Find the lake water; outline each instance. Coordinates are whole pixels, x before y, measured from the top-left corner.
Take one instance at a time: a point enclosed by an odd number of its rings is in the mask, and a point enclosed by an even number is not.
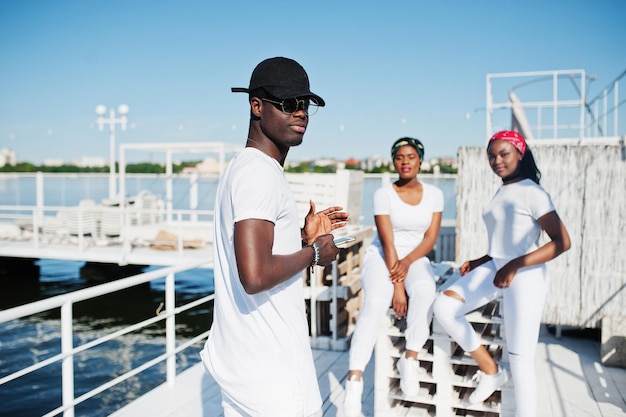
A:
[[[165,348],[163,323],[138,332],[126,335],[80,354],[75,361],[76,397],[129,370],[133,364],[163,354]],[[151,316],[164,297],[164,279],[147,285],[77,304],[75,310],[75,344],[91,340]],[[0,377],[24,367],[41,361],[60,352],[60,323],[58,310],[24,319],[0,324]],[[60,365],[54,365],[33,373],[0,387],[0,417],[30,417],[44,414],[61,404]],[[79,277],[83,262],[42,259],[36,262],[40,268],[40,278],[17,285],[9,280],[0,283],[0,310],[21,304],[88,287],[90,283]],[[92,417],[107,416],[144,393],[165,382],[165,365],[160,364],[77,406],[75,415]],[[86,198],[99,202],[108,196],[108,176],[60,176],[45,180],[44,203],[49,206],[71,206]],[[34,205],[36,201],[36,182],[34,177],[20,179],[0,176],[0,205]],[[200,269],[176,275],[176,298],[188,300],[202,297],[213,292],[213,276],[210,270]],[[177,332],[181,340],[201,333],[211,323],[211,310],[197,310],[177,318]],[[444,219],[454,219],[456,215],[455,195],[456,187],[454,178],[423,177],[422,181],[441,187],[444,194]],[[165,180],[152,176],[135,176],[128,179],[126,185],[129,195],[134,195],[145,189],[160,196],[165,196]],[[363,185],[362,224],[373,225],[372,195],[381,184],[380,178],[366,178]],[[217,180],[200,180],[198,185],[199,209],[212,209]],[[185,179],[174,179],[173,204],[175,209],[189,207],[189,181]],[[196,349],[190,348],[178,356],[177,367],[179,372],[198,362],[201,344]]]

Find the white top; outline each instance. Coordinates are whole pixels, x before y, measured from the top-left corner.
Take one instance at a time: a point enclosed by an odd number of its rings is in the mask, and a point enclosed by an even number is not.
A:
[[[434,185],[422,183],[423,189],[422,200],[416,205],[407,204],[399,197],[391,183],[378,189],[374,195],[374,215],[389,215],[392,224],[395,247],[399,258],[403,258],[421,243],[425,232],[431,225],[433,213],[443,211],[444,200],[442,191]],[[372,243],[382,251],[382,245],[377,233]]]
[[[273,254],[291,254],[301,249],[301,233],[296,203],[279,162],[254,148],[245,148],[230,163],[218,186],[215,208],[214,243],[214,270],[215,292],[214,321],[202,355],[204,363],[224,392],[250,415],[293,417],[296,404],[302,403],[302,415],[311,415],[321,408],[321,399],[309,339],[304,297],[302,273],[269,290],[252,295],[246,293],[240,281],[236,261],[233,241],[234,223],[247,219],[263,219],[275,224]]]
[[[539,240],[542,229],[537,219],[555,209],[550,196],[541,186],[529,179],[501,186],[491,200],[485,207],[483,211],[483,219],[487,227],[489,248],[487,253],[493,258],[510,260],[531,252],[539,247]]]

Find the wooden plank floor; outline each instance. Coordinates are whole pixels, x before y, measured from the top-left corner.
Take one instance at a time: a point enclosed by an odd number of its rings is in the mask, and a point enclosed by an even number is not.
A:
[[[596,340],[580,337],[580,332],[565,331],[563,337],[557,338],[548,332],[544,326],[541,332],[536,361],[538,380],[539,404],[538,417],[626,417],[626,369],[603,366],[600,361],[600,343]],[[154,417],[223,417],[219,390],[213,379],[204,370],[202,364],[197,364],[179,375],[174,388],[163,385],[141,397],[112,415],[116,417],[126,417],[144,415]],[[324,417],[342,417],[341,407],[348,364],[348,352],[313,350],[323,401]],[[374,417],[374,364],[372,359],[363,376],[365,381],[363,412],[363,417]]]
[[[600,361],[600,345],[598,341],[582,337],[581,332],[566,331],[560,339],[546,332],[543,327],[537,354],[536,363],[539,398],[539,417],[626,417],[626,369],[603,366]]]

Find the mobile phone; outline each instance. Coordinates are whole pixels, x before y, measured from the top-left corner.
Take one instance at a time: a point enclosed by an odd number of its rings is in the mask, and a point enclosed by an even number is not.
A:
[[[346,237],[341,237],[334,239],[334,244],[337,246],[356,240],[356,237],[352,236],[344,236]]]

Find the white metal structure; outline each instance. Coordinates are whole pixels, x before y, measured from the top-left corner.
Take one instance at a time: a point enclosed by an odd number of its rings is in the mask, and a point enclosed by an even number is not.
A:
[[[166,361],[167,385],[174,386],[176,374],[176,354],[205,339],[210,334],[207,330],[176,347],[176,338],[175,315],[211,301],[215,298],[212,294],[183,305],[175,307],[175,274],[183,271],[204,266],[202,262],[196,262],[191,264],[165,268],[81,290],[60,295],[6,310],[0,312],[0,323],[25,317],[58,308],[61,310],[61,353],[0,378],[0,390],[4,384],[47,366],[60,362],[62,363],[62,405],[44,415],[44,417],[54,416],[62,412],[64,417],[73,417],[75,406],[92,397],[161,362]],[[152,281],[165,276],[165,308],[153,317],[78,346],[74,346],[73,308],[76,303]],[[165,319],[166,337],[166,353],[146,362],[110,381],[76,398],[74,394],[74,356],[81,352],[123,335],[151,325]]]
[[[619,100],[619,80],[626,74],[626,70],[597,96],[588,102],[587,91],[595,77],[587,75],[584,70],[558,70],[554,71],[519,72],[486,74],[486,129],[487,137],[499,130],[510,129],[518,130],[529,142],[535,140],[555,140],[572,143],[582,143],[593,140],[614,142],[620,135],[618,122],[621,104]],[[546,88],[546,83],[550,84],[551,88]]]
[[[0,256],[24,258],[47,258],[112,263],[121,265],[132,264],[172,265],[201,259],[212,262],[212,235],[213,209],[183,209],[171,210],[169,214],[170,220],[165,222],[161,198],[148,192],[141,192],[132,198],[132,204],[125,199],[123,204],[112,205],[97,204],[90,198],[83,197],[77,205],[67,206],[46,205],[44,201],[46,180],[60,178],[60,174],[44,174],[40,172],[35,174],[10,174],[13,179],[35,177],[36,205],[0,205],[0,239],[4,243],[0,251]],[[149,247],[161,229],[178,237],[172,250],[160,251],[158,256]],[[184,251],[185,244],[202,238],[203,245],[196,244],[194,251]],[[86,181],[99,179],[97,175],[80,174]],[[196,195],[191,194],[190,199],[197,198],[197,188]],[[189,221],[193,216],[195,221]]]
[[[219,169],[217,173],[218,178],[223,173],[226,167],[226,158],[227,154],[233,154],[244,148],[240,145],[237,145],[220,142],[188,142],[186,143],[146,143],[124,144],[120,146],[120,197],[125,195],[126,156],[128,151],[136,150],[165,153],[166,161],[165,167],[167,179],[166,188],[166,214],[168,221],[172,221],[172,193],[173,155],[179,153],[216,153],[218,156],[218,165]]]
[[[109,113],[109,117],[105,118],[107,108],[103,105],[98,105],[96,108],[96,113],[98,116],[96,122],[100,131],[102,131],[105,124],[109,126],[110,164],[109,189],[109,198],[113,199],[116,195],[115,170],[115,128],[116,124],[120,124],[121,130],[125,131],[128,120],[127,115],[129,111],[129,106],[122,104],[117,108],[120,115],[119,119],[115,117],[115,111],[112,107]]]

